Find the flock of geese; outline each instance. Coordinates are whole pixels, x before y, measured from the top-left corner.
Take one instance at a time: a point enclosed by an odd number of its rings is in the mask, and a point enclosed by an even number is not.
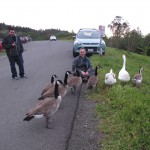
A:
[[[45,117],[46,119],[46,128],[50,128],[48,129],[54,128],[53,121],[52,123],[53,117],[54,115],[60,106],[60,105],[62,101],[62,97],[63,97],[67,94],[69,87],[71,88],[71,92],[72,94],[76,94],[79,88],[82,83],[82,79],[79,70],[76,69],[74,72],[68,71],[65,72],[64,81],[58,79],[57,81],[56,78],[58,78],[57,75],[52,75],[51,78],[51,82],[45,85],[44,86],[41,92],[41,96],[37,99],[42,101],[38,102],[36,106],[35,106],[28,112],[23,120],[25,121],[29,121],[33,119],[34,118],[40,118]],[[98,69],[103,67],[99,66],[101,65],[97,65],[95,68],[95,74],[89,78],[86,84],[87,88],[91,90],[97,86],[98,82]],[[123,82],[127,82],[130,80],[130,76],[128,72],[126,70],[126,57],[127,56],[123,55],[123,64],[122,68],[119,73],[118,78],[119,80]],[[111,86],[117,82],[115,72],[114,74],[112,69],[111,68],[110,72],[105,75],[105,84]],[[133,83],[138,86],[139,86],[142,81],[142,72],[143,68],[141,68],[140,67],[138,75],[136,73],[133,79]]]
[[[41,93],[40,97],[37,99],[42,101],[37,103],[37,105],[30,110],[26,115],[26,117],[22,120],[26,121],[29,121],[33,119],[34,118],[40,118],[45,117],[46,119],[46,127],[50,129],[55,127],[54,126],[52,122],[52,120],[53,116],[60,106],[62,100],[62,96],[63,97],[67,94],[69,87],[71,88],[71,92],[72,94],[76,94],[79,88],[82,83],[82,79],[79,70],[76,69],[74,72],[68,71],[65,72],[64,81],[60,80],[56,80],[57,76],[58,75],[52,75],[51,80],[51,82],[45,85],[42,90]],[[95,87],[93,83],[93,82],[96,83],[93,78],[89,79],[87,86],[89,83],[90,87]],[[95,70],[96,77],[95,80],[97,80],[97,73],[98,65]]]
[[[126,83],[130,80],[130,76],[127,70],[126,69],[126,56],[124,55],[122,55],[123,60],[123,64],[122,68],[119,72],[118,76],[118,80],[120,80],[122,82]],[[114,75],[112,68],[110,71],[110,72],[105,75],[105,84],[111,86],[117,82],[116,77],[115,73]],[[143,79],[142,74],[142,70],[144,70],[141,66],[139,69],[139,72],[135,74],[132,80],[134,85],[138,87],[139,87]]]

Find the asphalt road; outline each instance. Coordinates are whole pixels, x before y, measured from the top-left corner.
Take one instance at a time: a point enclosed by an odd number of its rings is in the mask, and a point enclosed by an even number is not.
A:
[[[9,63],[7,57],[5,56],[0,57],[0,149],[3,150],[61,150],[65,150],[67,146],[68,139],[70,135],[75,112],[76,111],[77,103],[78,96],[72,95],[69,90],[67,94],[63,99],[62,106],[63,108],[57,111],[54,117],[54,121],[55,129],[49,129],[45,128],[45,119],[34,119],[29,122],[24,122],[23,119],[25,116],[26,112],[34,106],[35,106],[38,101],[42,87],[48,82],[50,82],[51,74],[56,74],[60,79],[64,80],[64,75],[67,70],[71,70],[71,66],[73,58],[72,53],[72,47],[73,43],[65,41],[33,41],[24,45],[25,50],[23,54],[24,60],[25,71],[28,77],[27,79],[12,80],[11,75]]]

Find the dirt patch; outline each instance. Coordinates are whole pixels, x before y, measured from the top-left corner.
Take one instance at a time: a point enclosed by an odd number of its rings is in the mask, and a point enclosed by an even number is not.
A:
[[[98,131],[97,129],[98,123],[98,121],[94,115],[94,110],[96,106],[96,104],[95,102],[90,100],[85,100],[84,98],[84,94],[85,86],[83,83],[82,88],[82,92],[79,98],[78,108],[77,110],[75,122],[74,122],[72,134],[70,139],[68,143],[68,147],[67,150],[100,150],[100,146],[99,143],[101,139],[102,136],[101,135]]]

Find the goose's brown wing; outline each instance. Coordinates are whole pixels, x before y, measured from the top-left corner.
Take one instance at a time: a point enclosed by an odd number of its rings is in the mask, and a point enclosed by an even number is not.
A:
[[[49,83],[45,85],[42,90],[41,95],[42,95],[51,88],[54,88],[55,85],[51,83]]]
[[[54,97],[54,90],[55,86],[53,86],[49,88],[42,96],[44,98],[50,97]]]
[[[67,84],[68,82],[68,86],[73,86],[76,85],[74,86],[79,85],[82,83],[82,78],[80,77],[74,76],[70,78],[68,78]]]
[[[67,80],[68,85],[71,86],[73,85],[76,79],[76,76],[70,76]]]
[[[139,80],[143,77],[139,74],[136,74],[134,77],[134,79]]]
[[[53,98],[48,98],[44,100],[39,102],[36,106],[31,109],[26,115],[31,116],[37,114],[47,114],[47,110],[48,111],[57,105],[57,101]]]
[[[95,87],[98,83],[98,77],[96,76],[91,76],[88,80],[87,85],[90,86]]]

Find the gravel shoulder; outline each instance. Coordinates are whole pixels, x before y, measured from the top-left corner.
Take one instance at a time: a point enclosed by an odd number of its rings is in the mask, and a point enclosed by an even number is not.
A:
[[[72,133],[70,138],[68,142],[68,145],[67,150],[100,150],[100,146],[99,143],[102,137],[102,135],[98,132],[97,128],[98,124],[98,121],[94,115],[94,110],[96,106],[96,104],[94,101],[85,99],[84,100],[85,84],[82,84],[81,89],[82,89],[78,100],[78,106],[75,119],[74,121]]]

